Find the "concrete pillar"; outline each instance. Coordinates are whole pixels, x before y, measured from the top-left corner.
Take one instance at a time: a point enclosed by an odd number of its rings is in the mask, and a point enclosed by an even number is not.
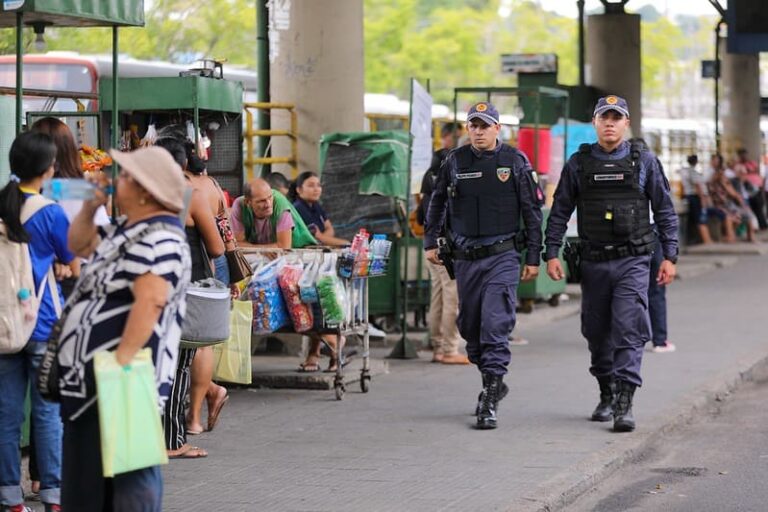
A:
[[[641,102],[641,60],[640,15],[636,14],[617,13],[593,15],[587,16],[586,45],[587,56],[586,61],[586,73],[587,83],[609,94],[614,94],[625,98],[629,105],[632,123],[633,136],[641,136],[642,109]]]
[[[721,65],[722,87],[720,106],[720,113],[722,120],[722,136],[721,151],[726,158],[734,157],[737,148],[744,147],[749,153],[751,159],[759,161],[762,154],[760,127],[760,108],[759,55],[755,54],[727,54],[725,40],[721,44]]]
[[[298,172],[318,170],[318,143],[322,134],[331,132],[362,131],[364,126],[363,0],[279,0],[272,3],[270,38],[271,101],[278,103],[293,103],[297,106],[299,135],[298,156]],[[272,156],[287,156],[290,152],[290,143],[285,137],[272,137]],[[283,112],[274,111],[272,117],[272,129],[289,129],[289,119]],[[293,178],[286,165],[275,165],[272,170],[286,173],[289,178]]]

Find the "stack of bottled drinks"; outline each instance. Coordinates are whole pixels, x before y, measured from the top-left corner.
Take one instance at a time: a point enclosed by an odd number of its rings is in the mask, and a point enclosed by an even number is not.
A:
[[[361,229],[355,236],[350,247],[343,250],[338,260],[338,273],[343,278],[380,276],[385,274],[392,243],[382,234],[374,234],[373,238],[369,240],[369,235],[365,229]]]

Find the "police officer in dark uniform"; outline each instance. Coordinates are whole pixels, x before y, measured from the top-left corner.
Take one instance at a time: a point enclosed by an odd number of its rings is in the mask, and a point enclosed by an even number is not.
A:
[[[444,225],[450,242],[459,298],[459,315],[457,321],[460,333],[466,341],[469,360],[481,370],[483,385],[477,409],[477,429],[496,429],[498,403],[509,391],[503,379],[510,361],[508,336],[515,324],[516,291],[520,276],[521,230],[527,234],[527,252],[522,280],[534,279],[538,274],[541,245],[541,207],[543,196],[528,160],[521,152],[499,141],[499,113],[491,103],[483,102],[471,107],[467,115],[468,130],[471,144],[452,150],[445,159],[439,171],[428,211],[424,243],[427,259],[434,264],[442,264],[437,250],[439,233]]]
[[[592,416],[593,421],[614,421],[614,431],[625,432],[634,430],[635,422],[632,412],[634,390],[642,384],[640,373],[644,343],[652,338],[648,310],[648,288],[651,254],[656,244],[650,216],[652,209],[663,251],[664,259],[655,278],[658,284],[667,285],[674,279],[678,250],[678,220],[670,194],[670,189],[658,159],[643,146],[625,141],[623,136],[630,123],[627,101],[617,96],[606,96],[598,101],[592,118],[598,137],[597,144],[583,144],[565,165],[556,192],[546,231],[546,247],[547,273],[555,280],[563,279],[564,272],[557,256],[572,212],[577,208],[582,284],[582,333],[587,340],[591,356],[590,372],[599,381],[600,401]]]

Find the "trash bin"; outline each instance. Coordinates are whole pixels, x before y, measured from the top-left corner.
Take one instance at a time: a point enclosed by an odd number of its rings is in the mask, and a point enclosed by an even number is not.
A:
[[[547,275],[546,268],[546,261],[542,259],[537,278],[531,281],[525,282],[521,281],[518,290],[518,303],[521,311],[528,313],[532,312],[534,304],[536,300],[547,300],[551,306],[558,306],[560,295],[565,291],[566,285],[566,280],[554,281]],[[545,227],[549,216],[550,210],[546,208],[542,208],[542,231]],[[559,257],[565,269],[565,264],[562,258],[562,246]],[[524,264],[526,251],[523,251],[522,261]]]
[[[386,275],[372,280],[369,284],[369,315],[375,317],[385,331],[390,331],[398,329],[400,325],[400,320],[404,308],[402,290],[404,279],[402,271],[405,248],[405,238],[394,238]],[[408,296],[407,313],[416,312],[419,319],[424,319],[430,303],[430,280],[423,249],[423,240],[416,238],[409,238]]]

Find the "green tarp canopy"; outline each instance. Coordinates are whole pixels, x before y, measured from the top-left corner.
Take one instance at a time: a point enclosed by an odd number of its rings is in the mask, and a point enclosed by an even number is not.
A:
[[[240,114],[243,108],[243,88],[240,82],[196,76],[180,77],[120,78],[118,82],[119,94],[118,92],[119,110],[124,111],[192,110],[197,109]],[[99,81],[101,111],[111,111],[113,98],[112,89],[114,80],[104,78]]]
[[[0,27],[16,27],[16,12],[22,12],[25,25],[39,22],[46,23],[59,27],[129,26],[144,26],[144,0],[139,0],[4,0],[0,6]]]
[[[369,150],[369,154],[361,164],[361,172],[358,189],[358,193],[364,195],[382,195],[406,200],[409,176],[409,157],[410,135],[404,131],[383,131],[379,132],[351,132],[326,134],[321,137],[320,146],[319,168],[324,170],[329,147],[332,143],[347,146],[353,146]]]

